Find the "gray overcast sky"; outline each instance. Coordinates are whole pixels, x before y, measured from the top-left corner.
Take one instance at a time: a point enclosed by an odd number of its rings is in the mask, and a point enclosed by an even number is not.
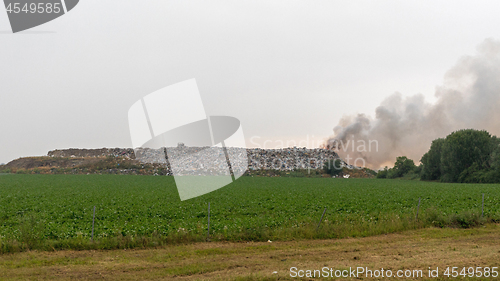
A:
[[[195,77],[208,114],[233,116],[240,119],[250,147],[250,138],[262,144],[265,139],[282,140],[324,139],[333,133],[332,129],[343,115],[357,113],[373,114],[375,107],[387,96],[397,91],[404,95],[423,94],[432,101],[435,87],[442,83],[444,74],[461,56],[474,54],[476,46],[486,38],[500,39],[500,1],[178,1],[152,0],[148,1],[83,0],[67,15],[23,33],[11,34],[6,11],[0,11],[0,164],[22,156],[45,155],[48,150],[62,148],[131,147],[126,111],[136,100],[160,88]]]

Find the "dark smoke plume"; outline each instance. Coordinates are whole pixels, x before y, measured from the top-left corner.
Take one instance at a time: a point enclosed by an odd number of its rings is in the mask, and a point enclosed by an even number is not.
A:
[[[349,163],[361,166],[363,161],[353,162],[355,158],[363,159],[367,167],[376,169],[386,166],[392,166],[397,156],[406,156],[414,160],[417,165],[424,152],[428,151],[432,140],[443,137],[456,130],[470,128],[489,131],[492,135],[500,135],[500,42],[491,39],[487,39],[477,47],[477,55],[463,57],[445,74],[443,85],[436,88],[436,94],[437,102],[433,104],[426,102],[424,96],[420,94],[404,97],[399,93],[395,93],[385,99],[375,110],[375,119],[363,114],[355,116],[344,116],[334,130],[334,136],[328,139],[326,143],[330,148],[334,147],[342,157],[351,159]],[[376,140],[378,148],[374,145]]]

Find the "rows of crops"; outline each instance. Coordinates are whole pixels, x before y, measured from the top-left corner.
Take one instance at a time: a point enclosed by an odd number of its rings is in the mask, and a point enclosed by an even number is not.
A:
[[[421,210],[434,208],[444,215],[468,211],[481,213],[481,195],[485,194],[485,217],[500,219],[500,185],[445,184],[416,181],[361,179],[285,178],[244,177],[225,187],[204,196],[181,202],[172,177],[155,176],[81,175],[0,175],[0,236],[10,239],[19,239],[26,218],[34,218],[41,224],[43,237],[47,239],[62,239],[78,237],[90,237],[92,226],[92,208],[96,205],[95,230],[96,239],[119,235],[169,235],[182,232],[205,233],[207,220],[207,203],[211,202],[211,233],[230,233],[256,229],[300,228],[304,224],[318,221],[324,208],[328,208],[324,219],[329,223],[349,219],[354,223],[361,221],[374,223],[388,217],[414,217],[419,197],[421,197]]]

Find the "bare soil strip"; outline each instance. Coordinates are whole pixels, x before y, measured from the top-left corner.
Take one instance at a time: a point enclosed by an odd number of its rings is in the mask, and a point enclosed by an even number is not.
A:
[[[0,256],[0,280],[72,280],[76,279],[85,280],[179,280],[272,280],[295,279],[290,277],[290,267],[306,270],[320,270],[324,267],[343,270],[350,268],[367,267],[372,270],[382,269],[396,271],[400,269],[423,269],[424,278],[392,278],[396,280],[427,280],[428,268],[439,267],[440,277],[431,280],[446,280],[443,275],[445,267],[500,267],[500,225],[493,224],[473,229],[441,229],[433,228],[372,237],[350,239],[279,242],[252,242],[232,243],[212,242],[183,245],[175,245],[154,249],[93,251],[27,252]],[[343,278],[343,280],[387,280],[387,278],[367,278],[361,274],[360,278]],[[500,280],[500,277],[491,278],[471,278],[471,280]],[[460,277],[451,280],[465,279]]]

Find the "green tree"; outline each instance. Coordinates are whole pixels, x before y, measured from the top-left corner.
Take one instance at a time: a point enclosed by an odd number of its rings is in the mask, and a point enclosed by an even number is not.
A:
[[[473,173],[490,168],[491,158],[494,146],[492,136],[486,131],[481,131],[470,129],[456,131],[447,136],[442,146],[441,157],[441,181],[448,182],[457,182],[471,176]],[[460,176],[460,174],[467,170],[466,175]],[[470,169],[469,168],[474,165],[474,167]]]
[[[424,154],[420,161],[423,165],[421,175],[421,180],[439,180],[441,177],[441,153],[442,149],[445,139],[439,138],[432,142],[430,149],[427,153]]]
[[[341,159],[337,158],[338,159],[332,159],[325,162],[324,167],[325,172],[330,175],[335,176],[339,175],[342,171],[343,167],[343,164]]]
[[[389,170],[387,177],[390,178],[394,178],[401,177],[410,172],[411,171],[413,171],[416,167],[413,160],[409,159],[405,156],[401,156],[397,158],[393,168]]]
[[[491,183],[500,183],[500,139],[495,136],[492,136],[491,147],[491,151],[492,151],[489,163],[490,168],[487,172],[483,171],[478,175],[475,175],[474,179],[477,179],[480,175],[479,180],[474,182]],[[469,180],[471,179],[466,179]]]

